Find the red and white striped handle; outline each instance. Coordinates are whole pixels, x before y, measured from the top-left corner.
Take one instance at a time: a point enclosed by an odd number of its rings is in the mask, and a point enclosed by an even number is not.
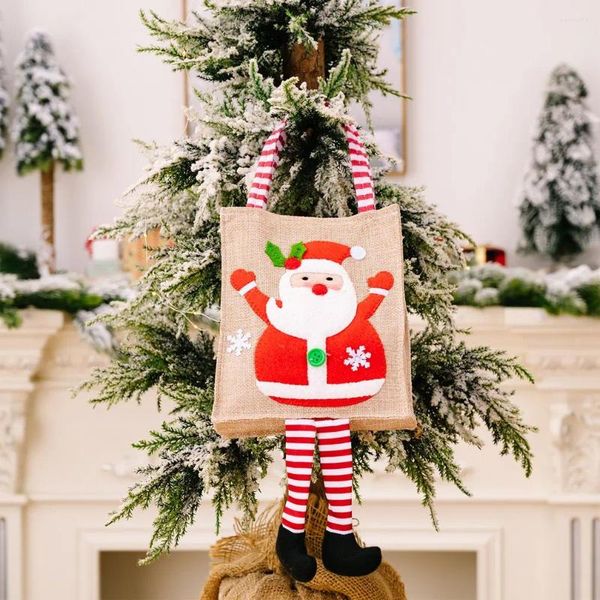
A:
[[[371,210],[375,210],[375,197],[371,171],[367,154],[365,148],[358,131],[354,125],[346,124],[344,127],[349,148],[349,152],[353,182],[356,194],[358,208],[358,212],[363,212]]]
[[[275,171],[280,159],[280,154],[285,144],[286,138],[284,121],[268,137],[261,152],[255,174],[250,187],[247,199],[247,206],[255,208],[266,208]],[[358,131],[354,125],[345,124],[344,129],[348,144],[352,176],[357,200],[358,212],[364,212],[375,209],[375,197],[370,166],[365,148]]]
[[[266,208],[274,174],[280,158],[280,153],[284,146],[286,138],[285,129],[285,122],[281,122],[275,130],[270,135],[267,139],[261,152],[255,174],[250,187],[247,199],[247,207]]]

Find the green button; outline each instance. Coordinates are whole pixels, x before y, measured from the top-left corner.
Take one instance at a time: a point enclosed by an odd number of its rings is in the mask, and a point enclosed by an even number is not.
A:
[[[308,361],[311,366],[318,367],[323,365],[326,361],[326,353],[322,349],[318,348],[314,348],[309,350],[307,355]]]

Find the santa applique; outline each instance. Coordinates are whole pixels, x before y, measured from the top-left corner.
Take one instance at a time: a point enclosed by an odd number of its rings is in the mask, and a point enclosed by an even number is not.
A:
[[[279,282],[279,298],[271,298],[258,289],[254,272],[238,269],[231,274],[231,284],[246,300],[252,309],[267,325],[258,342],[255,351],[256,384],[262,393],[279,403],[307,407],[306,417],[285,419],[285,443],[287,494],[276,543],[276,551],[281,563],[295,580],[309,582],[317,572],[316,558],[308,553],[305,538],[306,513],[315,451],[318,447],[325,493],[328,501],[328,515],[321,555],[326,569],[343,576],[364,576],[376,570],[382,561],[379,547],[361,547],[353,534],[352,483],[353,461],[349,418],[326,417],[327,411],[319,411],[319,418],[311,414],[311,408],[345,407],[366,401],[378,393],[384,384],[386,375],[386,359],[383,344],[370,320],[395,284],[391,273],[383,271],[368,279],[369,293],[359,303],[354,285],[343,264],[346,259],[362,260],[366,255],[365,248],[327,241],[312,241],[293,245],[287,258],[278,246],[268,241],[265,250],[274,266],[286,269]]]
[[[384,347],[376,330],[369,321],[394,285],[392,273],[383,271],[368,279],[369,294],[358,303],[354,285],[343,263],[346,259],[362,260],[366,254],[364,248],[327,241],[312,241],[294,245],[287,260],[278,247],[269,242],[265,251],[275,266],[286,268],[279,282],[279,299],[271,298],[259,290],[254,272],[238,269],[231,276],[231,284],[245,298],[252,309],[268,325],[256,345],[255,356],[256,385],[263,394],[280,403],[308,407],[343,407],[366,401],[378,393],[385,382],[386,362]]]

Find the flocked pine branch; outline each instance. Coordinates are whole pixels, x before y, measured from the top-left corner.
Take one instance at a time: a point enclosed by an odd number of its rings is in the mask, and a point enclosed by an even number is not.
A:
[[[143,17],[158,44],[150,49],[176,68],[186,69],[215,84],[216,94],[198,94],[201,109],[192,118],[194,134],[165,148],[148,147],[151,161],[146,175],[122,198],[126,209],[116,223],[101,230],[100,235],[144,237],[151,228],[158,228],[171,243],[150,251],[155,261],[140,282],[138,295],[111,318],[111,324],[129,332],[112,365],[96,373],[88,386],[97,390],[95,400],[106,404],[141,399],[150,390],[169,400],[174,412],[159,430],[137,445],[154,457],[113,519],[128,518],[136,508],[158,507],[149,560],[174,546],[192,522],[200,502],[210,494],[218,520],[228,506],[236,502],[249,519],[255,514],[259,484],[281,441],[278,436],[226,441],[218,436],[210,423],[214,362],[213,349],[206,334],[198,334],[198,325],[218,304],[221,278],[218,211],[221,206],[244,206],[248,180],[265,138],[282,119],[286,119],[287,143],[272,188],[272,210],[282,214],[343,217],[356,211],[343,128],[349,102],[357,100],[368,106],[368,92],[388,89],[383,74],[376,69],[377,33],[393,19],[404,17],[409,11],[386,7],[375,0],[285,0],[229,0],[212,4],[188,26],[163,20],[151,12]],[[471,349],[456,339],[451,313],[454,288],[446,274],[463,267],[461,243],[466,236],[425,201],[421,190],[389,183],[378,170],[374,175],[379,205],[398,204],[402,215],[406,298],[409,311],[423,320],[424,331],[412,335],[413,390],[420,427],[416,432],[398,431],[353,433],[356,468],[355,490],[359,491],[360,478],[378,458],[411,479],[432,515],[437,475],[465,491],[453,449],[460,441],[480,445],[477,428],[487,428],[502,453],[511,453],[529,474],[532,459],[526,436],[528,430],[504,386],[510,379],[528,376],[511,358],[485,348]],[[318,90],[310,90],[284,74],[282,52],[295,43],[309,44],[323,38],[326,50],[326,75]],[[365,135],[369,155],[382,159],[374,141]]]
[[[225,83],[242,93],[247,83],[249,60],[256,60],[261,73],[280,83],[284,74],[283,49],[296,42],[311,47],[320,39],[324,40],[327,72],[339,63],[345,51],[349,51],[352,57],[349,67],[352,76],[346,79],[343,91],[347,98],[361,102],[367,108],[371,106],[367,95],[374,90],[389,94],[400,95],[398,91],[385,80],[385,72],[377,66],[378,46],[377,35],[395,19],[402,19],[414,12],[410,9],[381,5],[379,0],[287,0],[283,2],[237,0],[217,3],[204,2],[209,10],[193,14],[193,22],[189,25],[176,21],[165,20],[153,12],[142,13],[142,19],[158,43],[141,49],[159,55],[175,68],[189,70],[206,80]]]

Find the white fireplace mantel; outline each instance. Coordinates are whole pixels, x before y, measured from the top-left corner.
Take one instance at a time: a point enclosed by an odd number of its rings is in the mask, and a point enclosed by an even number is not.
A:
[[[494,308],[482,309],[462,307],[457,312],[457,326],[470,330],[469,344],[483,344],[504,349],[510,354],[516,356],[535,378],[534,387],[520,381],[517,385],[520,394],[535,395],[543,398],[547,415],[543,427],[550,443],[546,449],[550,454],[554,472],[548,486],[557,494],[597,495],[600,501],[600,319],[564,316],[553,316],[540,309],[522,308]]]
[[[600,516],[600,320],[550,316],[538,309],[457,309],[457,326],[472,330],[467,343],[501,348],[520,359],[536,378],[535,385],[514,381],[515,399],[528,421],[540,429],[530,437],[536,459],[533,476],[527,480],[511,459],[500,456],[489,440],[482,451],[460,445],[456,453],[473,498],[467,498],[448,485],[440,483],[437,504],[442,534],[436,534],[410,483],[379,468],[362,486],[364,505],[356,509],[362,538],[380,544],[387,550],[476,552],[478,600],[505,600],[569,599],[572,578],[581,591],[581,599],[591,597],[593,524]],[[104,529],[108,513],[115,509],[135,477],[134,471],[146,459],[130,447],[169,415],[157,413],[156,402],[124,404],[108,410],[90,405],[85,394],[73,399],[71,389],[90,375],[91,369],[107,361],[85,344],[67,317],[53,311],[25,311],[21,329],[0,330],[0,516],[8,525],[9,600],[99,599],[99,553],[113,549],[144,550],[151,531],[152,512],[139,514],[131,521]],[[182,548],[207,548],[214,539],[212,510],[207,501]],[[265,504],[281,496],[281,465],[278,461],[262,488],[262,499]],[[413,330],[423,326],[417,319],[410,319]]]
[[[22,325],[15,329],[9,329],[0,323],[0,433],[0,494],[14,494],[18,492],[21,458],[25,440],[26,407],[27,401],[34,388],[33,378],[41,364],[44,349],[48,340],[64,326],[65,320],[63,313],[56,311],[45,311],[29,310],[22,312]]]

